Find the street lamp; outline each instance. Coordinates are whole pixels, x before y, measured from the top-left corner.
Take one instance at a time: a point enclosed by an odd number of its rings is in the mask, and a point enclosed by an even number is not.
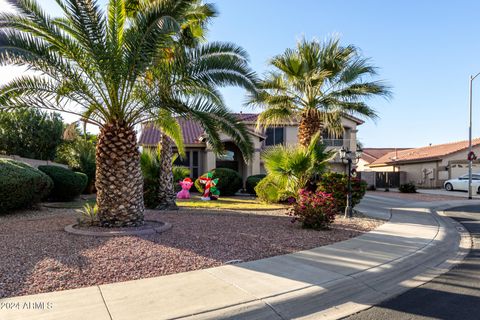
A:
[[[351,151],[343,147],[340,151],[340,157],[343,164],[348,164],[348,183],[347,192],[348,190],[347,198],[347,202],[345,210],[345,218],[351,218],[353,209],[352,204],[352,189],[351,185],[352,169],[352,163],[357,164],[362,154],[362,150],[358,149],[354,152]]]
[[[471,188],[472,180],[472,163],[473,159],[472,154],[472,88],[473,80],[479,76],[480,72],[473,76],[470,76],[469,89],[469,154],[468,158],[469,162],[469,171],[468,192],[468,199],[472,199],[472,192]]]

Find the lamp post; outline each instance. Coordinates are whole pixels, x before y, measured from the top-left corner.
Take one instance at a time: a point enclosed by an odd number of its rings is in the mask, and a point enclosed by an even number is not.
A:
[[[476,78],[480,75],[480,72],[475,75],[471,75],[470,77],[469,88],[469,159],[468,157],[469,163],[469,171],[468,192],[468,199],[472,199],[472,193],[471,189],[472,179],[472,163],[473,159],[471,158],[472,148],[472,109],[473,101],[472,94],[473,88],[472,90],[473,81]]]
[[[352,203],[352,189],[351,185],[352,169],[352,164],[357,164],[360,158],[362,153],[362,149],[357,149],[357,151],[353,152],[343,147],[340,151],[340,157],[343,164],[348,164],[348,179],[347,192],[348,190],[347,198],[347,202],[345,210],[345,218],[351,218],[353,210]]]

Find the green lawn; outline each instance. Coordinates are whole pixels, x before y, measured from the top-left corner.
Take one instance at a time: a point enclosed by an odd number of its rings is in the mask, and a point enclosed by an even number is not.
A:
[[[221,197],[215,201],[202,201],[198,195],[193,195],[191,199],[177,199],[177,204],[179,207],[198,208],[210,208],[227,209],[250,210],[269,210],[282,209],[287,207],[279,204],[271,204],[263,203],[259,201],[254,197]]]
[[[239,197],[235,196],[229,197],[220,197],[219,200],[213,201],[202,201],[199,195],[192,195],[192,199],[177,199],[177,205],[181,208],[206,208],[227,209],[250,210],[273,210],[286,208],[286,206],[279,204],[269,204],[260,202],[254,197]],[[43,206],[53,208],[80,209],[86,204],[95,205],[95,197],[87,200],[80,199],[70,202],[56,202],[44,203]]]

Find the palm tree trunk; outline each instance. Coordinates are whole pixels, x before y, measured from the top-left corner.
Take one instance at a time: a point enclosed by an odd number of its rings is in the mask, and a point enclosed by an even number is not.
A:
[[[116,123],[109,123],[102,128],[99,135],[96,151],[96,179],[98,214],[101,225],[105,227],[114,227],[135,226],[144,225],[143,179],[139,161],[139,153],[137,145],[136,134],[133,128],[127,125]]]
[[[307,112],[302,113],[298,133],[298,140],[301,146],[307,147],[310,143],[312,137],[318,132],[322,130],[322,124],[321,120],[319,116],[316,112]]]
[[[174,189],[173,173],[172,166],[173,151],[172,149],[173,145],[173,141],[166,135],[162,133],[161,142],[160,167],[159,184],[158,201],[159,203],[156,209],[161,210],[174,210],[178,209],[178,208],[175,202],[176,197]]]

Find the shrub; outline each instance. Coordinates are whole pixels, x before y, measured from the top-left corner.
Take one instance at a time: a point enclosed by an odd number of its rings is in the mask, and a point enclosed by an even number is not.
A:
[[[87,185],[88,181],[88,177],[83,173],[77,172],[58,166],[45,165],[47,166],[39,166],[38,169],[48,175],[53,181],[53,189],[49,196],[52,200],[59,201],[70,201],[81,194]]]
[[[41,200],[48,195],[53,185],[52,180],[44,173],[24,163],[11,160],[0,159],[0,213],[4,213],[10,210],[30,207]]]
[[[98,210],[98,205],[96,204],[92,205],[88,203],[84,205],[83,209],[79,210],[76,210],[79,215],[77,218],[77,222],[79,225],[88,226],[95,226],[99,225]]]
[[[325,229],[334,221],[337,210],[335,200],[331,194],[318,191],[314,192],[301,189],[299,193],[296,201],[288,214],[293,217],[292,222],[298,221],[302,223],[302,227],[318,230]]]
[[[259,175],[255,175],[249,176],[246,180],[246,192],[250,194],[256,194],[255,188],[261,180],[265,178],[267,176],[264,174],[257,174]]]
[[[348,176],[345,174],[333,172],[328,172],[323,175],[318,183],[317,187],[317,191],[319,191],[331,194],[335,200],[338,211],[343,212],[346,206],[348,191]],[[367,186],[366,182],[358,178],[352,177],[351,183],[352,191],[352,208],[359,203],[365,194]]]
[[[238,172],[234,170],[226,168],[216,168],[211,171],[213,175],[213,179],[219,178],[219,182],[216,186],[219,191],[221,196],[230,196],[235,194],[238,190],[242,188],[242,179]],[[204,190],[202,184],[200,184],[198,177],[195,182],[195,186],[197,190],[202,194]],[[201,176],[205,176],[205,174]]]
[[[279,202],[282,200],[282,196],[279,191],[280,189],[272,180],[272,179],[267,176],[267,177],[263,179],[259,182],[255,188],[255,191],[259,200],[264,201],[262,202],[273,203]]]
[[[402,193],[416,193],[416,186],[412,183],[408,183],[400,185],[399,190]]]

